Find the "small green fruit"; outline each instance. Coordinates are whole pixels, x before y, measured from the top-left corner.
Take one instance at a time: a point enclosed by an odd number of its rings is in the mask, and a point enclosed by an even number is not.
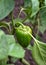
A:
[[[20,26],[16,28],[16,35],[17,39],[21,46],[22,44],[23,47],[27,47],[29,45],[31,38],[31,36],[27,33],[31,33],[32,35],[32,31],[30,27],[28,26],[23,25],[23,27],[21,24]]]

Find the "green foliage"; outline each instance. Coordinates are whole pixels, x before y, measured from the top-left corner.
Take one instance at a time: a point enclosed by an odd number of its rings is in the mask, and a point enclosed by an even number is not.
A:
[[[7,42],[9,45],[9,50],[8,55],[9,55],[16,58],[23,58],[24,56],[25,51],[24,50],[19,44],[15,42],[15,39],[13,35],[6,35],[7,41]],[[20,53],[21,53],[21,54],[20,55]]]
[[[40,14],[40,24],[41,24],[39,28],[39,30],[43,33],[46,29],[46,7],[42,7],[44,8],[41,8],[39,12]]]
[[[0,32],[0,60],[2,60],[1,63],[2,65],[2,61],[4,63],[3,59],[4,61],[9,55],[16,58],[23,58],[25,54],[25,52],[23,48],[17,43],[16,44],[15,39],[13,35],[8,35],[4,34],[4,33],[1,29]],[[21,54],[20,55],[20,53],[21,53]]]
[[[32,4],[31,0],[27,1],[29,0],[24,0],[24,10],[28,16],[29,15],[30,15],[32,11]]]
[[[4,35],[3,31],[0,30],[0,60],[5,59],[8,55],[8,44],[6,40],[5,33]]]
[[[0,20],[4,19],[8,14],[9,16],[9,13],[13,10],[14,6],[14,0],[0,0]]]
[[[29,0],[24,0],[24,5],[25,11],[29,16],[30,14],[32,18],[35,14],[36,16],[37,11],[38,13],[39,8],[39,4],[38,0],[31,0],[27,1]]]
[[[28,47],[26,48],[32,51],[33,60],[34,59],[38,65],[46,65],[46,43],[39,41],[37,40],[40,40],[40,36],[38,35],[39,31],[42,33],[46,30],[46,0],[24,0],[24,6],[23,7],[21,6],[22,9],[21,9],[19,14],[17,18],[14,20],[13,15],[10,15],[12,19],[11,21],[7,23],[8,22],[0,22],[0,28],[3,27],[7,29],[9,34],[10,35],[5,34],[1,29],[0,32],[0,65],[5,65],[7,61],[8,56],[10,56],[17,59],[19,58],[23,59],[25,55],[25,51],[22,47],[23,45],[24,48]],[[6,16],[10,14],[10,11],[11,13],[14,8],[14,4],[15,6],[14,1],[15,0],[0,0],[0,20],[4,19]],[[24,11],[25,14],[26,12],[26,16],[24,20],[20,19],[19,17],[22,11]],[[36,39],[33,37],[32,32],[33,29],[33,32],[36,26],[37,28]],[[32,25],[32,29],[31,31],[31,28],[30,27],[23,24],[22,23],[27,21],[29,24],[29,21]],[[29,44],[31,39],[31,37],[32,37],[34,41],[34,45],[32,46]],[[27,63],[24,65],[28,64],[31,65],[26,61],[24,60],[26,59],[22,60],[26,62],[23,63]],[[16,34],[14,38],[14,36],[15,32]]]
[[[7,61],[7,57],[6,59],[0,60],[0,65],[6,65]]]
[[[20,18],[17,18],[14,20],[13,21],[15,27],[16,22],[22,22],[24,21]]]
[[[23,58],[25,54],[25,52],[23,48],[17,43],[18,44],[13,44],[10,46],[9,55],[10,56],[17,58]]]
[[[46,7],[46,0],[44,0],[44,3]]]
[[[35,60],[36,61],[38,65],[46,65],[46,43],[41,42],[37,40],[36,40],[33,47],[32,48],[32,55]]]
[[[29,0],[24,0],[24,6],[25,8],[30,7],[31,7],[31,3],[32,5],[31,0],[27,1]]]
[[[37,13],[39,9],[39,4],[38,0],[31,0],[32,2],[32,12],[31,17],[37,14]]]

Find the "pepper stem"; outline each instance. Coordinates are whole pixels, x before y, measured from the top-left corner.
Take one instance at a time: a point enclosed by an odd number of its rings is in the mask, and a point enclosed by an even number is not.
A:
[[[37,41],[31,33],[28,34],[33,38],[36,43],[37,43]]]
[[[15,26],[16,25],[17,26],[21,25],[23,27],[25,26],[20,22],[16,22]]]

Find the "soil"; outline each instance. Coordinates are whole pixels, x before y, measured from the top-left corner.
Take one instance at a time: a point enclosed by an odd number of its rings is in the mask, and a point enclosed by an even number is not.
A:
[[[18,18],[17,17],[20,11],[20,6],[23,6],[24,2],[24,0],[15,0],[15,7],[13,12],[14,18]],[[26,49],[25,58],[30,64],[31,65],[36,65],[35,61],[33,60],[31,51]],[[46,30],[43,35],[40,33],[39,34],[41,38],[42,41],[45,42],[46,42]],[[24,65],[19,58],[14,64],[15,65]],[[4,20],[8,21],[12,19],[8,16],[8,18],[7,16]],[[24,18],[25,16],[22,12],[20,16],[22,18]],[[14,63],[11,61],[11,57],[9,57],[9,59],[8,63]],[[9,32],[5,31],[7,30],[3,28],[3,30],[7,33]],[[27,24],[25,25],[27,25],[31,26],[30,25],[29,23]],[[35,31],[34,30],[34,32],[35,32]]]

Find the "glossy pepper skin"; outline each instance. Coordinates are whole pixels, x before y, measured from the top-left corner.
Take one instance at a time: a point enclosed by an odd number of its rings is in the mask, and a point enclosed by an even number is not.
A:
[[[30,27],[28,26],[23,25],[22,27],[21,25],[17,28],[16,29],[16,35],[17,39],[21,46],[26,47],[29,45],[31,38],[31,37],[28,33],[28,32],[32,34],[32,31]]]

